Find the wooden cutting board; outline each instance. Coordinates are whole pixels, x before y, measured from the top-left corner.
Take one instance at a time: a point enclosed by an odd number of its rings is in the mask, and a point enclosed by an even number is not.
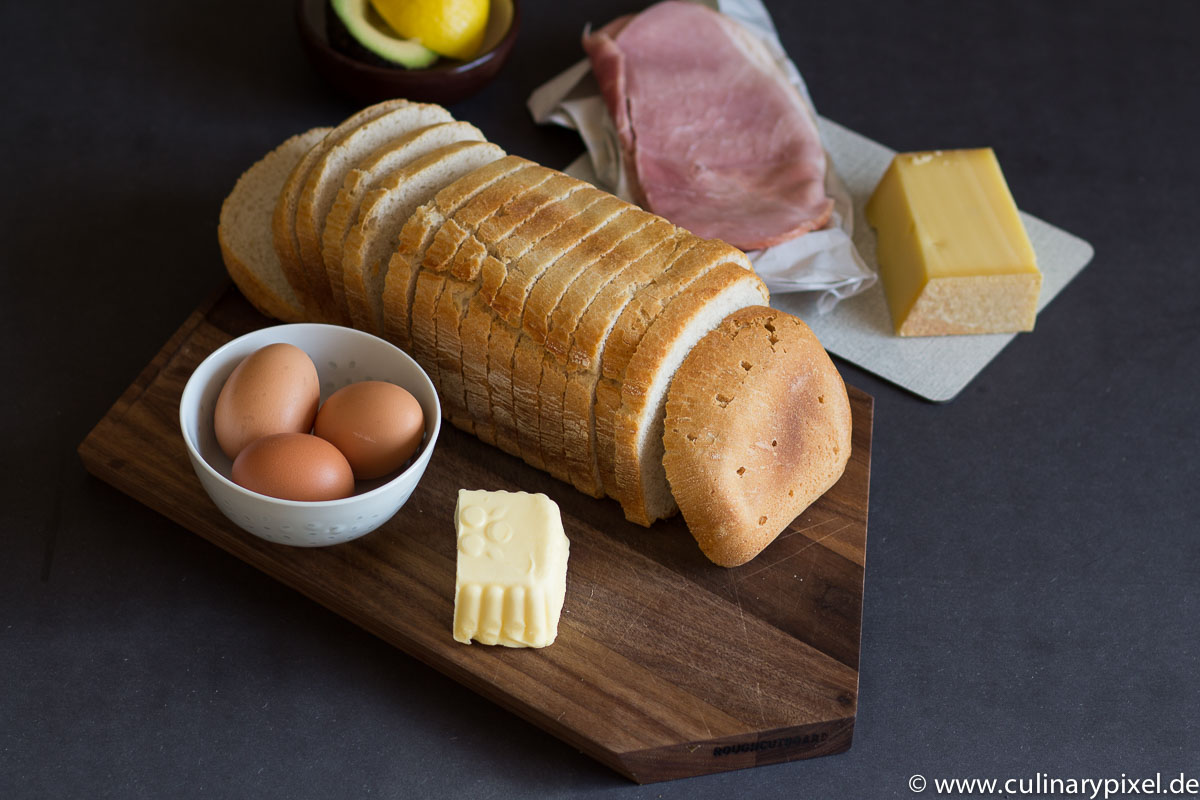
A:
[[[410,500],[388,524],[362,539],[329,548],[292,548],[259,540],[230,523],[207,497],[190,466],[178,425],[178,401],[191,371],[213,350],[236,336],[269,324],[232,287],[193,313],[78,447],[87,470],[162,514],[637,782],[651,782],[832,754],[850,748],[856,712],[873,400],[860,390],[849,388],[854,419],[853,454],[842,480],[751,563],[735,569],[720,568],[705,560],[679,517],[646,529],[625,522],[617,502],[593,499],[450,426],[444,426],[428,469]],[[544,492],[559,504],[571,546],[567,594],[557,642],[541,651],[457,644],[451,637],[455,572],[455,535],[452,517],[459,487]]]

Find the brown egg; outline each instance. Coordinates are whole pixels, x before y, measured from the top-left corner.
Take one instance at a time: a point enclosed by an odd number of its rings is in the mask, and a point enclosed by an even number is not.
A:
[[[315,365],[304,351],[290,344],[276,343],[261,348],[244,359],[234,370],[224,384],[217,401],[214,414],[215,433],[221,450],[233,460],[244,447],[260,437],[278,433],[307,433],[311,430],[320,400],[319,380]]]
[[[277,498],[301,501],[319,501],[341,499],[354,493],[354,476],[349,464],[338,449],[323,439],[307,433],[282,433],[259,438],[245,447],[234,460],[232,473],[234,482],[249,490]]]
[[[317,414],[314,433],[332,443],[345,455],[358,479],[371,479],[381,477],[399,468],[414,454],[420,445],[424,428],[423,412],[419,403],[408,391],[394,384],[381,381],[363,381],[343,387],[328,398]]]

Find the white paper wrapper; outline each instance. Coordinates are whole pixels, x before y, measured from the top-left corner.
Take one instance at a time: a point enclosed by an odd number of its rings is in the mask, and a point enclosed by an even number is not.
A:
[[[829,312],[840,300],[863,291],[875,283],[876,275],[862,260],[852,242],[854,215],[850,194],[837,174],[832,158],[827,159],[826,192],[835,202],[832,219],[826,227],[775,246],[747,254],[772,293],[815,292],[818,312]],[[579,132],[588,151],[564,171],[600,186],[632,203],[632,199],[618,136],[586,58],[535,90],[528,99],[528,107],[537,123],[555,123]],[[703,0],[706,4],[731,17],[762,39],[784,74],[813,109],[810,97],[801,75],[783,50],[771,18],[760,0]]]

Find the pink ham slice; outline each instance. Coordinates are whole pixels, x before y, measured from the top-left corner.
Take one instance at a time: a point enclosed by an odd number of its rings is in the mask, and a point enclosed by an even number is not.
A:
[[[825,157],[812,114],[760,42],[732,20],[706,7],[677,0],[667,0],[584,36],[583,43],[619,134],[638,202],[701,237],[718,238],[747,251],[778,244],[827,224],[833,207],[824,190]]]

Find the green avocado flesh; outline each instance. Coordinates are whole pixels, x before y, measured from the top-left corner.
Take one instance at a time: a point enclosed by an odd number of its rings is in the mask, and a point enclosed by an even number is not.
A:
[[[364,47],[382,58],[409,68],[422,68],[431,65],[438,57],[437,53],[412,40],[399,38],[387,28],[386,24],[369,5],[369,0],[330,0],[333,9],[349,33]]]

